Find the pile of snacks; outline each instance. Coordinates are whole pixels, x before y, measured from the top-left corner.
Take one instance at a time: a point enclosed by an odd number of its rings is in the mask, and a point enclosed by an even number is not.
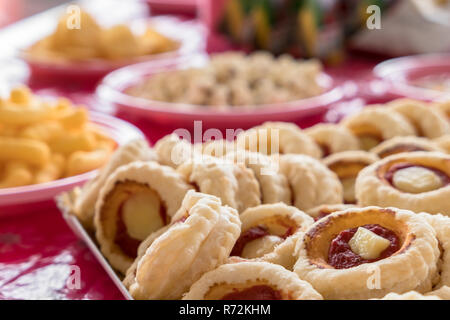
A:
[[[116,148],[116,142],[104,134],[100,128],[89,121],[87,110],[81,107],[75,108],[67,99],[60,99],[55,102],[45,101],[31,94],[28,88],[20,87],[11,91],[9,99],[0,99],[0,151],[0,188],[14,187],[48,182],[62,178],[76,175],[96,169],[104,165]]]
[[[80,12],[79,26],[75,25],[77,21],[69,14],[64,15],[60,20],[54,33],[46,37],[39,41],[27,50],[27,52],[31,58],[55,62],[53,61],[67,60],[86,61],[94,59],[104,59],[111,60],[130,59],[155,54],[163,53],[173,51],[179,48],[178,42],[163,35],[151,28],[147,28],[143,34],[134,34],[127,25],[118,25],[108,28],[103,28],[85,11]]]
[[[275,59],[270,53],[258,52],[247,56],[241,53],[230,52],[213,56],[208,65],[202,68],[192,68],[167,72],[156,74],[137,86],[128,89],[127,93],[134,96],[156,101],[175,103],[183,103],[202,106],[220,107],[231,106],[253,106],[293,101],[316,96],[322,93],[325,89],[317,82],[322,69],[320,62],[316,60],[298,61],[287,55]]]
[[[290,123],[267,123],[240,133],[235,142],[217,141],[193,145],[173,135],[161,139],[152,150],[144,141],[135,141],[118,149],[98,177],[81,189],[76,189],[60,198],[63,205],[80,219],[89,232],[94,233],[102,252],[113,267],[124,276],[123,283],[135,299],[450,299],[450,156],[437,141],[449,136],[450,123],[442,111],[442,105],[430,105],[410,100],[398,100],[383,106],[370,106],[336,124],[318,125],[304,131]]]

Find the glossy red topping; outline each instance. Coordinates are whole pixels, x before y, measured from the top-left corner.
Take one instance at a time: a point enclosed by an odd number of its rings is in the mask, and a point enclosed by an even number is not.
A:
[[[248,243],[252,241],[263,237],[267,235],[269,235],[268,229],[266,227],[262,226],[257,226],[249,229],[242,233],[241,235],[236,242],[231,252],[231,256],[239,256],[241,255],[244,248],[247,244]]]
[[[427,151],[422,148],[417,146],[409,145],[403,144],[405,145],[398,145],[387,149],[380,153],[380,157],[383,158],[396,153],[404,152],[408,152]]]
[[[331,242],[328,255],[328,263],[336,269],[345,269],[357,266],[364,263],[368,263],[380,260],[389,257],[400,249],[400,242],[397,235],[392,231],[377,224],[369,224],[361,226],[390,241],[389,247],[384,250],[377,259],[367,260],[352,251],[348,243],[357,231],[358,228],[347,229],[338,234]]]
[[[400,170],[412,167],[418,167],[426,169],[431,171],[438,176],[441,180],[443,184],[443,186],[450,184],[450,177],[444,172],[436,168],[419,165],[408,163],[399,163],[394,165],[387,171],[385,175],[385,179],[393,186],[393,178],[395,173]]]
[[[267,285],[256,285],[249,288],[242,290],[236,290],[223,296],[221,300],[283,300],[280,292]]]

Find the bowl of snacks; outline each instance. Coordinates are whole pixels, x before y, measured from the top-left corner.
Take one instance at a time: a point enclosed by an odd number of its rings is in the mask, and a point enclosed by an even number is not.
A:
[[[96,170],[104,165],[117,147],[132,140],[144,137],[142,133],[135,127],[121,120],[106,115],[95,113],[88,113],[84,107],[75,107],[67,100],[63,98],[55,101],[48,101],[31,94],[27,87],[20,87],[12,90],[8,98],[0,99],[0,175],[0,211],[1,215],[23,210],[27,206],[39,204],[45,205],[53,200],[54,196],[62,191],[83,183],[95,176]]]
[[[450,54],[426,54],[392,59],[379,64],[375,67],[374,72],[376,76],[386,81],[388,89],[391,93],[397,96],[409,97],[415,99],[431,101],[434,100],[450,100]]]
[[[342,98],[343,94],[341,88],[334,85],[332,79],[323,72],[321,63],[316,60],[296,60],[287,55],[275,58],[269,53],[258,52],[248,55],[236,52],[230,52],[211,56],[201,55],[193,55],[158,63],[147,62],[121,68],[106,76],[97,88],[97,94],[100,99],[114,105],[119,113],[133,114],[159,122],[166,123],[192,124],[193,120],[202,120],[217,126],[235,125],[248,126],[268,120],[289,121],[326,110],[328,106]]]
[[[203,42],[199,29],[188,22],[183,23],[176,19],[165,17],[137,20],[129,23],[103,27],[88,12],[80,11],[79,25],[74,24],[73,18],[68,14],[63,15],[58,22],[54,31],[22,51],[22,56],[31,69],[32,80],[45,81],[66,79],[84,81],[92,85],[109,72],[122,66],[138,62],[150,60],[166,59],[200,50]]]

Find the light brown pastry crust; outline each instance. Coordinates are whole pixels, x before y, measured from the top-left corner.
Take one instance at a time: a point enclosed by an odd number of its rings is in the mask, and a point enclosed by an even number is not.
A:
[[[323,163],[338,176],[343,186],[343,202],[351,204],[356,202],[354,192],[354,182],[360,170],[369,165],[379,160],[379,158],[374,154],[359,150],[357,151],[346,151],[330,155],[323,160]]]
[[[237,211],[229,207],[221,205],[220,199],[206,194],[202,199],[198,200],[190,209],[185,220],[179,223],[175,223],[150,245],[137,265],[136,280],[130,287],[130,293],[136,299],[179,299],[190,287],[197,280],[205,273],[224,263],[240,233],[240,222]],[[187,195],[192,196],[192,192]]]
[[[184,177],[187,182],[196,186],[198,191],[219,197],[224,205],[228,205],[236,209],[241,212],[248,208],[261,204],[261,195],[258,182],[255,177],[252,171],[241,164],[236,164],[228,160],[202,155],[201,158],[196,158],[178,167],[177,171]]]
[[[394,112],[391,109],[375,105],[377,106],[369,106],[365,108],[360,112],[344,118],[341,124],[346,127],[356,136],[361,140],[361,137],[368,135],[376,138],[381,142],[397,136],[402,136],[415,135],[415,129],[401,114]],[[364,149],[363,145],[360,140],[360,147]]]
[[[370,152],[376,154],[379,158],[384,158],[391,155],[404,152],[415,152],[419,151],[436,152],[443,152],[445,151],[441,148],[434,142],[428,139],[419,137],[411,136],[406,136],[404,137],[395,137],[391,139],[385,141],[381,143],[377,146],[370,150]]]
[[[441,298],[435,295],[423,295],[415,291],[408,291],[408,292],[401,294],[396,293],[392,292],[387,294],[387,295],[380,299],[381,300],[441,300]]]
[[[246,260],[265,261],[281,265],[287,269],[292,269],[295,262],[293,254],[296,241],[301,233],[305,231],[314,221],[314,220],[303,212],[294,207],[281,203],[275,204],[268,204],[250,208],[243,212],[240,217],[242,223],[241,230],[241,236],[250,229],[256,227],[263,227],[268,229],[268,235],[280,237],[280,243],[275,246],[272,251],[266,253],[261,256]],[[286,233],[289,233],[285,239]]]
[[[358,139],[354,136],[350,130],[343,126],[327,123],[322,124],[317,124],[303,131],[309,136],[321,147],[322,151],[322,156],[325,157],[332,154],[344,151],[353,150],[359,150],[359,143]]]
[[[311,209],[310,209],[305,212],[310,216],[316,221],[333,213],[337,211],[341,211],[352,208],[356,208],[357,206],[356,205],[348,204],[323,204],[325,205],[320,205]]]
[[[388,103],[388,107],[404,116],[416,128],[416,132],[420,135],[432,139],[441,136],[450,132],[450,125],[443,116],[442,113],[423,102],[410,99],[398,99]]]
[[[315,291],[311,285],[305,281],[300,280],[295,274],[277,265],[265,262],[239,262],[241,263],[225,264],[212,271],[205,274],[196,282],[192,286],[188,293],[183,298],[183,300],[193,300],[220,299],[227,294],[233,292],[233,288],[245,289],[257,285],[265,285],[277,290],[283,300],[322,300],[321,295]]]
[[[331,204],[342,203],[343,195],[343,191],[342,186],[337,176],[323,164],[319,161],[308,156],[302,155],[294,155],[282,155],[280,158],[280,167],[281,173],[287,177],[293,198],[293,204],[301,210],[307,210],[322,204]]]
[[[426,293],[425,296],[435,296],[443,300],[450,300],[450,287],[446,286],[444,286],[439,289]]]
[[[450,134],[446,134],[448,135],[444,135],[438,138],[433,140],[434,143],[445,152],[448,153],[450,153]]]
[[[120,147],[114,152],[109,161],[100,171],[96,177],[85,184],[81,189],[77,191],[79,195],[75,200],[74,205],[74,212],[77,217],[88,230],[94,230],[93,221],[96,201],[100,190],[109,176],[119,167],[134,161],[149,161],[156,160],[157,157],[155,152],[150,148],[145,140],[134,140]]]
[[[415,212],[441,213],[446,215],[450,215],[450,208],[447,201],[450,197],[450,184],[431,191],[416,194],[403,192],[392,186],[385,178],[387,170],[397,163],[409,163],[415,165],[422,165],[426,167],[436,168],[450,176],[450,156],[442,153],[422,152],[412,152],[393,155],[379,161],[363,169],[358,176],[355,186],[356,197],[359,205],[363,206],[374,205],[385,207],[391,206],[411,210]]]
[[[193,158],[195,152],[197,152],[192,144],[183,139],[179,138],[179,136],[175,134],[167,135],[161,139],[155,144],[154,149],[158,157],[158,162],[164,165],[176,168],[180,165]]]
[[[238,148],[244,149],[254,152],[259,152],[268,155],[276,153],[285,154],[303,154],[308,155],[314,158],[320,158],[322,154],[320,147],[306,134],[296,125],[292,123],[280,122],[265,122],[263,125],[257,126],[245,131],[238,135],[236,141]],[[275,148],[273,151],[271,147]]]
[[[402,293],[412,290],[423,292],[429,291],[436,272],[439,255],[438,243],[431,227],[423,218],[410,211],[393,208],[367,207],[365,208],[354,208],[334,213],[320,220],[311,226],[302,239],[298,241],[297,253],[298,259],[293,269],[301,279],[308,281],[326,299],[359,299],[380,298],[391,292]],[[370,263],[365,263],[346,269],[335,269],[327,263],[330,243],[339,232],[347,229],[361,226],[367,224],[378,224],[393,231],[400,239],[401,246],[399,250],[389,257]]]
[[[432,106],[441,112],[445,115],[448,121],[450,121],[450,99],[449,101],[443,102],[438,102],[433,104]]]
[[[109,199],[109,195],[113,193],[115,189],[120,186],[124,186],[127,198],[132,193],[136,186],[138,192],[148,188],[157,194],[169,217],[173,216],[180,206],[185,195],[192,186],[188,185],[178,173],[169,167],[161,165],[155,162],[134,162],[127,165],[120,167],[109,176],[101,190],[96,205],[94,221],[96,229],[96,237],[99,243],[102,252],[114,268],[125,274],[127,269],[131,266],[135,257],[131,257],[124,253],[115,242],[117,226],[118,213],[116,209],[120,207],[119,199],[117,194],[113,199]],[[114,207],[110,206],[114,201]]]

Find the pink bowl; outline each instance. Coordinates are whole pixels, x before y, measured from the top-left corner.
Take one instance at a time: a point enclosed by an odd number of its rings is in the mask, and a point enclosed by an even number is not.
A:
[[[97,169],[83,174],[65,178],[46,183],[12,188],[8,188],[0,189],[0,217],[6,215],[29,211],[34,211],[44,209],[53,204],[53,199],[57,194],[71,189],[78,185],[82,184],[96,175]],[[120,146],[132,140],[144,137],[143,133],[136,127],[122,120],[106,115],[94,112],[90,112],[90,120],[98,125]]]
[[[450,83],[450,54],[425,54],[392,59],[388,60],[377,65],[374,69],[374,74],[385,82],[386,87],[389,93],[397,97],[407,97],[415,99],[428,101],[445,100],[450,100],[450,92],[446,92],[422,87],[417,85],[417,81],[428,79],[426,78],[441,77],[446,78]]]
[[[207,107],[189,104],[160,102],[132,96],[125,93],[127,89],[158,73],[191,67],[204,65],[209,57],[203,55],[193,55],[158,63],[146,62],[128,66],[114,71],[105,77],[97,88],[97,97],[113,106],[118,115],[123,115],[142,118],[164,124],[191,127],[194,121],[200,120],[206,122],[208,127],[224,128],[247,127],[267,121],[292,121],[307,116],[323,112],[333,103],[341,99],[344,95],[342,88],[333,85],[333,80],[325,73],[321,74],[318,80],[327,89],[324,93],[318,96],[290,102],[255,106],[241,106],[237,108],[221,110],[212,110]]]

